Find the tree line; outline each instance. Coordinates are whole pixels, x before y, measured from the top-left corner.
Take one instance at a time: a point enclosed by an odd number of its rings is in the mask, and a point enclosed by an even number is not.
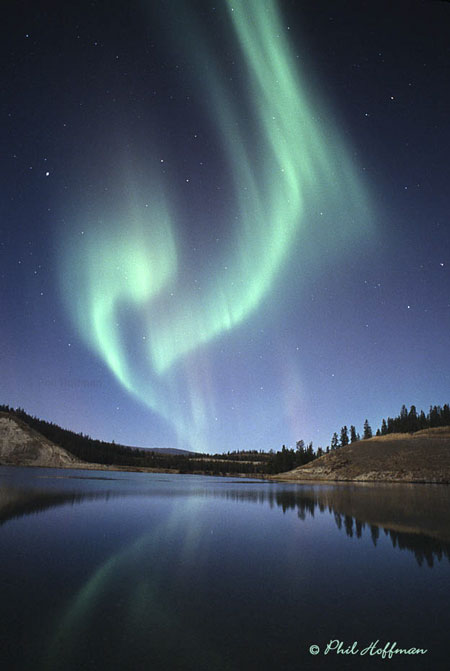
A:
[[[375,435],[380,436],[392,433],[412,433],[426,429],[444,426],[450,426],[450,404],[444,404],[443,406],[435,405],[430,407],[427,415],[422,409],[419,413],[415,405],[411,405],[409,411],[404,403],[397,417],[382,419],[381,427],[376,430]],[[343,426],[340,431],[340,436],[336,431],[332,436],[330,445],[326,449],[327,454],[328,452],[361,440],[360,434],[356,432],[355,426],[351,425],[349,431],[347,426]],[[362,439],[370,439],[373,435],[372,429],[367,419],[364,422]]]
[[[195,453],[187,454],[173,454],[153,451],[149,449],[131,447],[95,439],[82,433],[77,433],[30,415],[21,408],[12,408],[7,405],[0,405],[0,411],[11,414],[55,444],[65,449],[82,461],[104,465],[112,465],[135,468],[171,469],[183,473],[205,473],[217,475],[243,474],[247,475],[274,474],[288,471],[308,463],[324,454],[362,439],[354,426],[342,426],[339,436],[336,431],[331,438],[331,443],[324,451],[320,446],[314,451],[312,441],[307,446],[303,440],[297,441],[295,450],[282,445],[281,450],[267,452],[255,450],[246,450],[234,451],[222,454]],[[450,426],[450,405],[431,406],[427,415],[422,409],[419,413],[413,404],[409,410],[403,405],[398,417],[384,419],[375,435],[386,435],[390,433],[411,433],[425,429],[443,426]],[[362,440],[371,438],[373,433],[367,418],[364,423]]]
[[[225,454],[173,454],[153,451],[149,449],[131,447],[92,438],[88,435],[71,431],[63,428],[52,422],[46,421],[30,415],[22,408],[12,408],[7,405],[0,405],[0,412],[5,412],[14,416],[55,444],[66,450],[82,461],[109,466],[114,465],[122,467],[141,468],[169,469],[183,473],[208,473],[216,475],[230,475],[237,474],[256,475],[268,472],[267,465],[273,455],[255,450],[232,452]]]

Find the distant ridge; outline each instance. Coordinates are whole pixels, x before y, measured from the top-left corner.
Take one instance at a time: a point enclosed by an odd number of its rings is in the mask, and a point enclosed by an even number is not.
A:
[[[182,455],[189,456],[201,456],[201,453],[199,453],[183,449],[177,448],[148,447],[144,447],[124,446],[129,448],[132,450],[143,450],[147,452],[152,452],[160,454]]]

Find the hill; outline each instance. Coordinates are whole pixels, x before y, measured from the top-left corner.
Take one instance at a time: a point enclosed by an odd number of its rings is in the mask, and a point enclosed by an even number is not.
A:
[[[263,471],[271,455],[262,455],[255,451],[234,453],[223,455],[211,455],[173,448],[135,448],[96,440],[82,434],[77,434],[54,424],[28,415],[24,410],[8,410],[0,412],[0,465],[29,466],[88,469],[93,470],[186,473],[225,475],[244,475],[257,478]]]
[[[0,413],[0,465],[12,465],[35,466],[68,468],[73,467],[83,467],[84,463],[62,448],[54,444],[18,418],[14,418],[5,413]]]
[[[412,434],[396,433],[358,441],[333,451],[305,465],[271,477],[288,481],[370,481],[436,483],[450,483],[450,426],[422,430]]]
[[[59,468],[72,468],[88,470],[135,471],[154,472],[170,472],[174,469],[154,468],[141,468],[137,466],[127,465],[104,464],[95,462],[87,462],[52,442],[21,419],[8,413],[0,412],[0,466],[27,466]]]

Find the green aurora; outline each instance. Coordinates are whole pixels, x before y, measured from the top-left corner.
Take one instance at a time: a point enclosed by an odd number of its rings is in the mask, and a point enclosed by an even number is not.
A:
[[[208,111],[213,119],[234,191],[222,257],[196,270],[202,281],[195,288],[186,274],[180,231],[182,227],[172,196],[175,186],[150,166],[144,178],[125,167],[128,199],[121,199],[113,213],[99,202],[79,215],[83,235],[65,234],[61,259],[62,292],[80,337],[104,361],[122,387],[172,424],[181,442],[201,450],[215,403],[206,379],[194,371],[207,346],[247,320],[269,300],[274,287],[285,279],[283,271],[304,236],[314,237],[314,218],[322,208],[337,213],[325,234],[331,250],[341,242],[370,231],[369,202],[347,149],[330,121],[324,122],[323,104],[310,92],[292,50],[277,5],[273,0],[248,0],[228,4],[228,20],[245,66],[246,87],[238,100],[220,70],[220,45],[208,46],[207,37],[195,23],[196,67],[198,91],[207,86],[212,105]],[[252,117],[240,124],[243,104]],[[244,130],[251,123],[252,136]],[[126,309],[132,318],[123,320]],[[155,129],[149,129],[149,138],[155,135]],[[180,41],[179,49],[188,47]],[[180,403],[181,389],[185,400]]]

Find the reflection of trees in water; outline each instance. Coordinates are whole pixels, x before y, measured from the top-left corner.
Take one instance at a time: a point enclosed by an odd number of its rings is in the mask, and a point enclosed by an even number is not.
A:
[[[266,491],[262,490],[256,491],[249,489],[241,491],[237,487],[225,492],[218,493],[219,497],[224,495],[227,499],[242,500],[263,503],[268,503],[272,507],[276,505],[282,508],[284,514],[289,510],[296,510],[299,518],[303,521],[308,515],[314,517],[315,508],[319,508],[322,513],[326,510],[331,514],[333,513],[336,525],[339,530],[343,529],[348,537],[361,539],[366,532],[366,526],[375,547],[377,546],[381,528],[390,539],[394,548],[413,552],[418,563],[421,567],[425,561],[429,568],[433,566],[435,560],[441,561],[444,556],[450,561],[450,543],[430,536],[425,533],[418,533],[402,531],[370,523],[355,516],[338,510],[338,504],[331,501],[332,495],[327,498],[327,503],[318,499],[318,490],[308,489],[307,493],[303,490],[294,490],[285,491],[281,489]]]
[[[409,533],[371,524],[368,525],[373,544],[376,546],[380,535],[380,529],[383,528],[384,532],[391,540],[393,547],[402,550],[407,550],[413,552],[419,565],[421,565],[425,562],[432,568],[435,558],[441,561],[442,557],[447,557],[450,561],[450,546],[439,540],[423,534],[417,533]],[[344,527],[346,534],[350,537],[356,536],[358,538],[362,538],[362,532],[366,527],[366,523],[354,518],[347,514],[343,515],[335,511],[334,516],[338,530]]]
[[[432,567],[436,558],[439,562],[445,556],[450,562],[450,544],[422,533],[405,532],[384,527],[384,532],[390,539],[394,548],[413,552],[419,565],[426,562],[428,566]],[[301,493],[291,492],[277,492],[273,498],[285,513],[288,509],[297,509],[299,519],[305,519],[307,514],[314,518],[314,511],[317,506],[322,513],[326,509],[325,505],[311,497],[302,497]],[[366,522],[347,513],[342,513],[328,504],[329,513],[333,512],[336,525],[339,530],[344,529],[347,536],[351,538],[355,537],[359,539],[363,537],[363,532],[366,527]],[[372,541],[375,547],[379,538],[381,526],[374,524],[368,524]]]
[[[116,494],[110,491],[85,493],[87,492],[40,492],[38,491],[31,494],[25,491],[21,492],[16,490],[9,498],[4,496],[0,497],[0,526],[10,520],[19,518],[30,515],[36,515],[52,508],[67,505],[74,505],[79,504],[85,501],[107,500],[124,496],[123,492]]]
[[[437,540],[420,533],[420,547],[417,543],[417,535],[412,533],[403,533],[390,529],[384,529],[385,533],[390,536],[393,546],[400,549],[413,550],[417,561],[421,566],[425,560],[431,568],[436,557],[440,562],[443,556],[450,560],[450,550],[449,545],[445,546]]]
[[[439,562],[445,556],[450,562],[450,544],[422,533],[405,532],[384,527],[384,532],[391,540],[393,547],[402,550],[407,550],[413,552],[419,565],[426,562],[428,566],[432,567],[436,558]],[[296,500],[290,492],[287,497],[281,492],[276,498],[278,504],[285,511],[290,508],[297,508],[299,517],[304,520],[307,512],[314,517],[314,509],[317,505],[322,511],[326,508],[311,499],[300,498],[298,494]],[[366,522],[351,515],[334,510],[334,517],[338,530],[344,529],[347,536],[351,538],[355,536],[359,539],[363,537],[363,531],[366,527]],[[381,526],[369,524],[370,534],[375,547],[379,538]]]
[[[205,484],[192,482],[193,486],[178,487],[176,482],[171,481],[169,487],[155,488],[151,486],[135,488],[119,482],[97,489],[93,479],[89,478],[91,491],[78,491],[68,484],[52,491],[38,490],[31,491],[5,487],[0,488],[0,526],[9,520],[32,514],[36,514],[57,506],[80,504],[84,501],[106,500],[130,496],[175,498],[179,497],[218,498],[239,502],[257,503],[281,508],[283,512],[296,511],[298,518],[303,521],[309,516],[314,518],[316,507],[322,513],[327,512],[333,516],[338,530],[344,530],[348,537],[360,539],[368,533],[376,547],[382,528],[390,539],[394,548],[413,552],[419,565],[426,564],[431,567],[436,559],[440,561],[445,556],[450,562],[450,543],[443,539],[427,534],[427,525],[422,523],[416,532],[404,531],[394,528],[402,525],[395,512],[398,501],[390,502],[375,489],[370,493],[373,497],[367,506],[367,490],[352,490],[327,486],[299,487],[289,488],[285,485],[222,481],[218,481]],[[415,527],[412,522],[414,514],[402,526]],[[448,531],[450,521],[446,518],[439,521],[445,525]],[[428,499],[429,515],[434,514],[432,505]],[[407,506],[407,497],[402,503]],[[372,523],[378,518],[381,523]],[[393,524],[386,523],[386,517]]]

